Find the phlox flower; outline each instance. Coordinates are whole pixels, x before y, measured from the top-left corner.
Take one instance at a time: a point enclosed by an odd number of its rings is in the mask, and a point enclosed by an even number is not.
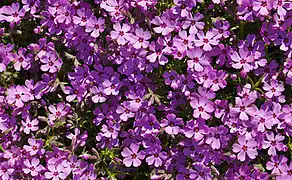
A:
[[[238,143],[233,144],[232,149],[235,153],[239,153],[237,154],[237,158],[241,161],[245,161],[246,157],[246,153],[250,159],[255,159],[258,154],[256,147],[257,147],[257,143],[253,140],[255,139],[246,140],[246,137],[244,136],[240,136],[238,139]]]
[[[139,150],[139,145],[137,144],[132,143],[130,146],[130,148],[126,147],[123,149],[122,153],[121,153],[123,157],[124,157],[123,162],[127,168],[128,167],[132,166],[137,167],[141,165],[141,159],[142,161],[145,157],[145,152],[143,151],[138,152]]]

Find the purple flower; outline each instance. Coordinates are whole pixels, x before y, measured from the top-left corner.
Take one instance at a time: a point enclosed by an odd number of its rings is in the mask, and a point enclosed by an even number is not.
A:
[[[180,126],[184,124],[183,123],[182,118],[176,118],[176,115],[172,113],[171,114],[167,114],[166,118],[168,119],[163,119],[160,124],[161,127],[163,127],[166,133],[172,135],[177,135],[180,131]]]
[[[32,177],[39,175],[40,171],[44,170],[44,167],[40,164],[40,160],[34,157],[34,159],[33,157],[31,161],[30,161],[27,159],[22,163],[26,166],[22,169],[25,174],[31,174],[31,176],[34,176]]]
[[[148,165],[153,165],[153,163],[155,167],[160,167],[162,164],[164,159],[165,160],[167,157],[167,153],[163,151],[161,152],[160,148],[148,148],[150,149],[148,153],[149,156],[146,158],[146,163],[147,161]]]
[[[209,180],[213,179],[212,175],[211,170],[209,167],[199,163],[196,163],[194,166],[197,172],[196,174],[197,174],[196,180]]]
[[[288,168],[287,163],[288,158],[287,160],[287,158],[281,155],[282,156],[279,156],[275,155],[277,156],[272,156],[271,161],[268,161],[266,165],[267,170],[272,170],[272,174],[279,175],[283,174]]]
[[[43,143],[43,141],[41,140],[37,140],[34,138],[30,138],[28,139],[29,147],[28,145],[24,145],[23,148],[32,156],[36,155],[38,153],[44,153],[44,149],[42,149]]]
[[[239,87],[237,88],[238,94],[241,97],[246,100],[249,100],[253,102],[257,99],[257,93],[256,91],[252,91],[252,88],[250,84],[245,84],[243,88]]]
[[[47,179],[57,180],[61,179],[65,179],[68,175],[62,164],[59,164],[55,165],[48,165],[48,168],[46,169],[50,170],[44,173],[46,174],[44,174]]]
[[[23,69],[28,70],[30,68],[32,59],[32,55],[30,54],[28,54],[26,55],[27,50],[24,48],[19,48],[18,50],[18,54],[12,54],[12,58],[11,56],[13,63],[14,61],[14,66],[15,70],[20,71],[21,67],[23,67]]]
[[[48,117],[50,121],[50,122],[53,126],[54,123],[52,122],[57,119],[61,119],[63,117],[67,114],[67,110],[65,105],[63,104],[65,103],[60,103],[62,102],[58,103],[56,107],[53,105],[51,105],[47,108],[50,110],[51,114],[49,114],[49,117]]]
[[[21,157],[21,151],[20,151],[21,149],[20,148],[16,146],[12,146],[10,150],[6,150],[4,153],[3,157],[7,159],[8,159],[8,164],[12,166],[13,166],[17,163],[18,163]]]
[[[194,98],[190,103],[190,104],[193,109],[193,117],[197,118],[200,117],[201,117],[206,120],[210,118],[210,113],[212,113],[215,109],[213,105],[213,102],[205,98],[199,97],[201,98]]]
[[[228,74],[227,74],[222,70],[217,71],[219,72],[210,72],[210,79],[206,80],[206,82],[204,84],[205,87],[208,88],[209,88],[214,91],[214,92],[219,90],[221,87],[222,89],[225,88],[227,85],[227,83],[225,79],[227,78]]]
[[[102,103],[106,101],[106,97],[104,97],[105,95],[104,96],[102,88],[94,86],[94,88],[93,86],[90,90],[90,92],[94,94],[93,95],[91,98],[94,103]]]
[[[0,163],[0,170],[1,168],[0,174],[2,179],[4,180],[8,180],[12,178],[12,176],[11,176],[14,171],[15,171],[13,167],[9,165],[7,161],[3,161],[5,162]]]
[[[199,13],[194,14],[194,17],[190,12],[187,18],[186,22],[185,20],[182,27],[184,29],[188,29],[186,28],[190,27],[189,29],[189,33],[192,34],[197,34],[198,30],[203,30],[203,29],[205,25],[205,23],[198,20],[200,20],[204,17],[201,13],[197,12]]]
[[[23,5],[24,4],[23,8],[26,12],[30,11],[31,14],[34,14],[40,10],[38,9],[40,6],[40,0],[22,0]]]
[[[118,136],[118,132],[119,132],[121,128],[119,124],[109,121],[107,124],[108,124],[108,126],[104,124],[102,126],[102,130],[101,128],[102,134],[102,135],[108,138],[111,138],[116,139]]]
[[[188,121],[185,128],[183,132],[187,138],[193,138],[197,141],[199,141],[203,139],[205,135],[206,133],[207,135],[208,130],[207,126],[205,124],[205,120],[201,119],[203,118],[199,118],[196,120],[192,120]]]
[[[4,6],[1,8],[0,9],[0,15],[3,15],[3,17],[0,16],[0,21],[3,20],[7,21],[8,22],[15,22],[17,24],[19,23],[21,19],[25,14],[26,13],[24,9],[22,7],[20,10],[20,4],[18,3],[14,3],[10,6]]]
[[[220,149],[218,148],[222,147],[222,142],[225,143],[226,141],[227,140],[223,141],[225,140],[221,137],[226,137],[224,136],[228,133],[228,129],[223,126],[219,126],[218,128],[209,128],[209,132],[207,140],[206,138],[206,143],[212,145],[210,146],[214,149]]]
[[[273,123],[271,116],[272,116],[270,112],[269,111],[268,107],[264,108],[262,108],[258,111],[256,111],[253,117],[254,117],[254,121],[257,125],[258,124],[257,130],[260,132],[264,132],[267,129],[271,129],[274,124]]]
[[[287,14],[287,10],[285,9],[288,9],[289,5],[289,2],[282,0],[276,0],[273,4],[274,9],[278,9],[277,10],[278,15],[283,16],[285,16]]]
[[[119,20],[120,20],[124,19],[123,8],[124,4],[124,0],[109,0],[105,1],[101,1],[100,6],[100,7],[104,9],[108,12],[109,12],[112,17],[114,17],[114,19]]]
[[[172,70],[169,72],[164,72],[163,77],[165,80],[165,84],[169,85],[173,88],[175,89],[179,87],[180,81],[181,81],[176,71]]]
[[[159,26],[158,27],[154,27],[153,29],[156,33],[160,34],[160,33],[164,36],[172,32],[173,31],[175,26],[174,27],[174,22],[172,20],[171,21],[167,15],[163,15],[162,17],[156,16],[155,17],[151,22],[152,23],[155,25]]]
[[[286,138],[285,137],[278,134],[275,136],[273,132],[269,133],[271,134],[266,134],[266,138],[267,140],[263,142],[263,147],[264,149],[268,149],[269,147],[268,154],[272,156],[277,155],[277,153],[276,148],[279,151],[283,151],[283,150],[285,146],[281,141],[282,141]]]
[[[236,106],[231,108],[231,114],[235,115],[239,114],[239,118],[242,120],[249,120],[249,116],[247,115],[253,116],[255,114],[257,109],[256,108],[253,103],[249,100],[245,100],[241,99],[238,97],[236,97],[235,102],[236,102]]]
[[[139,151],[139,145],[137,144],[132,143],[130,146],[130,149],[127,147],[124,148],[121,154],[122,154],[123,158],[124,156],[123,162],[127,168],[128,167],[132,166],[137,167],[141,165],[141,159],[142,161],[145,157],[145,155],[144,151],[137,152]]]
[[[73,23],[77,25],[84,26],[86,26],[87,22],[91,17],[93,14],[91,10],[92,9],[81,8],[83,9],[78,9],[77,12],[77,16],[73,16]]]
[[[41,65],[41,70],[45,72],[48,71],[51,73],[55,73],[56,72],[61,68],[62,64],[62,60],[60,59],[59,58],[56,53],[50,52],[52,53],[49,53],[44,56],[39,60],[43,63],[45,64]]]
[[[58,8],[58,14],[55,19],[54,22],[55,20],[55,24],[59,23],[63,23],[67,25],[71,23],[72,22],[72,18],[73,12],[70,8],[70,6],[62,6]]]
[[[222,37],[224,38],[228,38],[230,34],[230,31],[228,30],[230,27],[230,23],[227,21],[223,21],[223,22],[219,20],[216,20],[214,24],[214,25],[216,29],[212,29],[218,31],[218,33],[217,37],[222,38]]]
[[[55,48],[54,43],[50,42],[47,43],[47,42],[46,38],[41,38],[40,40],[39,38],[38,44],[31,44],[28,48],[31,50],[39,52],[37,54],[38,59],[39,58],[43,58],[41,57],[45,56],[50,53],[54,52]]]
[[[242,67],[244,71],[247,72],[248,72],[254,68],[251,65],[251,64],[254,60],[252,56],[248,53],[249,52],[243,49],[239,49],[239,54],[236,52],[231,53],[230,58],[232,59],[233,63],[232,62],[232,67],[236,69],[241,69]]]
[[[127,97],[130,101],[129,100],[130,104],[130,108],[135,112],[138,111],[141,106],[142,106],[144,101],[143,98],[145,91],[142,89],[140,89],[135,92],[137,93],[131,92],[126,95]]]
[[[276,45],[280,45],[280,49],[284,51],[288,51],[289,49],[290,47],[291,49],[292,39],[291,41],[292,37],[292,33],[291,32],[287,33],[285,31],[281,31],[280,33],[279,31],[279,36],[280,37],[276,38],[275,43]]]
[[[195,171],[192,169],[188,169],[184,168],[184,169],[180,171],[181,172],[177,174],[175,179],[180,180],[192,179],[196,179],[196,171]]]
[[[156,62],[157,58],[158,60],[158,61],[160,65],[164,65],[168,62],[168,58],[163,54],[164,52],[162,48],[163,46],[160,45],[159,47],[158,43],[156,46],[155,42],[151,42],[149,46],[149,49],[154,52],[151,55],[151,51],[150,54],[147,56],[147,60],[152,63]]]
[[[146,40],[149,40],[151,37],[151,35],[149,31],[142,31],[144,30],[140,28],[136,28],[135,33],[135,35],[132,35],[130,39],[129,39],[131,43],[132,43],[134,48],[138,49],[143,48],[147,48],[149,45],[149,41]]]
[[[187,56],[192,59],[190,60],[188,60],[187,63],[189,69],[192,69],[198,72],[199,72],[203,71],[204,67],[204,66],[208,66],[210,65],[209,58],[203,54],[203,53],[202,49],[198,48],[194,48],[196,49],[192,49],[188,51],[187,52]]]
[[[192,8],[196,6],[196,1],[190,0],[174,0],[174,4],[177,6],[174,6],[173,11],[174,14],[177,14],[181,16],[181,17],[185,17],[188,16]]]
[[[122,27],[120,23],[117,23],[113,25],[114,31],[111,31],[111,37],[112,39],[116,39],[118,44],[121,45],[125,45],[129,40],[130,42],[132,35],[131,37],[131,33],[127,33],[129,32],[131,28],[128,24],[123,24]]]
[[[102,84],[104,88],[103,92],[107,95],[118,95],[119,91],[120,85],[119,79],[117,77],[113,77],[112,76],[111,81],[107,79],[102,83]]]
[[[66,86],[64,90],[63,90],[65,94],[69,94],[66,96],[66,100],[69,102],[70,102],[74,101],[77,97],[77,101],[80,103],[83,99],[85,96],[87,92],[83,85],[79,86],[79,85],[75,83],[71,83],[73,87],[72,89],[70,86]]]
[[[130,106],[130,103],[128,102],[123,102],[122,106],[118,106],[116,111],[119,115],[120,113],[120,119],[124,120],[122,121],[126,121],[130,118],[131,118],[135,116],[135,114]]]
[[[155,133],[154,134],[159,132],[160,128],[159,122],[157,120],[156,116],[152,114],[146,115],[144,115],[138,122],[134,122],[138,124],[137,125],[141,126],[141,130],[145,132],[145,134],[151,134]]]
[[[102,18],[98,18],[98,19],[94,16],[92,16],[88,21],[87,25],[86,26],[85,32],[91,33],[90,34],[91,36],[95,38],[99,37],[100,33],[102,33],[104,31],[105,27],[104,28],[105,22],[106,21]]]
[[[33,131],[37,131],[39,129],[37,125],[38,125],[39,121],[36,119],[31,120],[31,119],[28,115],[25,119],[25,121],[21,121],[23,130],[24,133],[29,134],[31,130],[33,133]]]
[[[203,46],[203,50],[208,51],[212,50],[211,44],[212,45],[214,46],[219,44],[219,41],[216,33],[212,31],[208,31],[205,36],[203,31],[199,31],[197,34],[198,39],[194,40],[195,46],[198,47],[199,47]]]
[[[268,15],[270,10],[273,8],[273,1],[271,0],[257,0],[253,2],[253,9],[254,11],[258,11],[258,13],[264,16]]]
[[[193,48],[193,42],[195,39],[195,35],[193,34],[187,35],[187,32],[184,30],[180,31],[179,32],[179,37],[174,38],[173,43],[174,46],[180,51],[185,51],[189,49]]]
[[[31,97],[29,91],[23,86],[18,85],[16,86],[12,86],[9,88],[7,90],[8,95],[7,95],[6,99],[9,104],[14,104],[18,107],[23,107],[25,102],[27,102],[29,101]]]
[[[241,161],[245,161],[246,155],[247,154],[249,158],[254,159],[255,159],[258,154],[257,149],[256,151],[257,143],[253,140],[255,139],[251,139],[247,140],[245,136],[240,136],[238,139],[238,143],[233,144],[232,149],[235,153],[239,153],[237,154],[237,158]]]
[[[67,138],[72,140],[71,146],[72,144],[73,148],[73,149],[79,146],[83,147],[86,143],[87,137],[88,139],[88,135],[87,131],[84,131],[83,134],[80,134],[80,129],[76,128],[74,130],[74,134],[72,133],[68,133],[66,136]]]
[[[264,83],[263,89],[266,91],[269,91],[264,94],[269,98],[276,97],[280,96],[285,89],[284,88],[283,84],[278,84],[278,81],[276,80],[271,80],[270,82],[270,86],[268,83]]]

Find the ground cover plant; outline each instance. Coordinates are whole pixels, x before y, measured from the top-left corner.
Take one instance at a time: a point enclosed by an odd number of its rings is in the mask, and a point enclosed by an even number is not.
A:
[[[292,35],[291,28],[292,20],[291,1],[285,0],[70,0],[1,0],[0,5],[0,179],[72,179],[76,180],[115,179],[176,179],[221,180],[292,179],[292,106],[291,102],[292,68]]]

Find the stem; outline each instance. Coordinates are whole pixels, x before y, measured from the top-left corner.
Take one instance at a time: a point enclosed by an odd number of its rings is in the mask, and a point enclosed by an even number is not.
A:
[[[244,39],[244,27],[245,23],[243,22],[241,22],[239,28],[239,35],[240,39]]]
[[[266,75],[266,74],[267,73],[263,74],[260,78],[255,84],[252,88],[252,90],[254,90],[261,84],[263,79]]]

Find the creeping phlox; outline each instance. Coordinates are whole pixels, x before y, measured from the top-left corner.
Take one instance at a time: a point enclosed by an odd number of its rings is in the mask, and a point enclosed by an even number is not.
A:
[[[0,2],[0,180],[21,179],[57,179],[91,180],[102,179],[196,179],[200,180],[223,179],[292,179],[292,94],[291,90],[292,80],[292,19],[292,0],[28,0],[5,0]]]

